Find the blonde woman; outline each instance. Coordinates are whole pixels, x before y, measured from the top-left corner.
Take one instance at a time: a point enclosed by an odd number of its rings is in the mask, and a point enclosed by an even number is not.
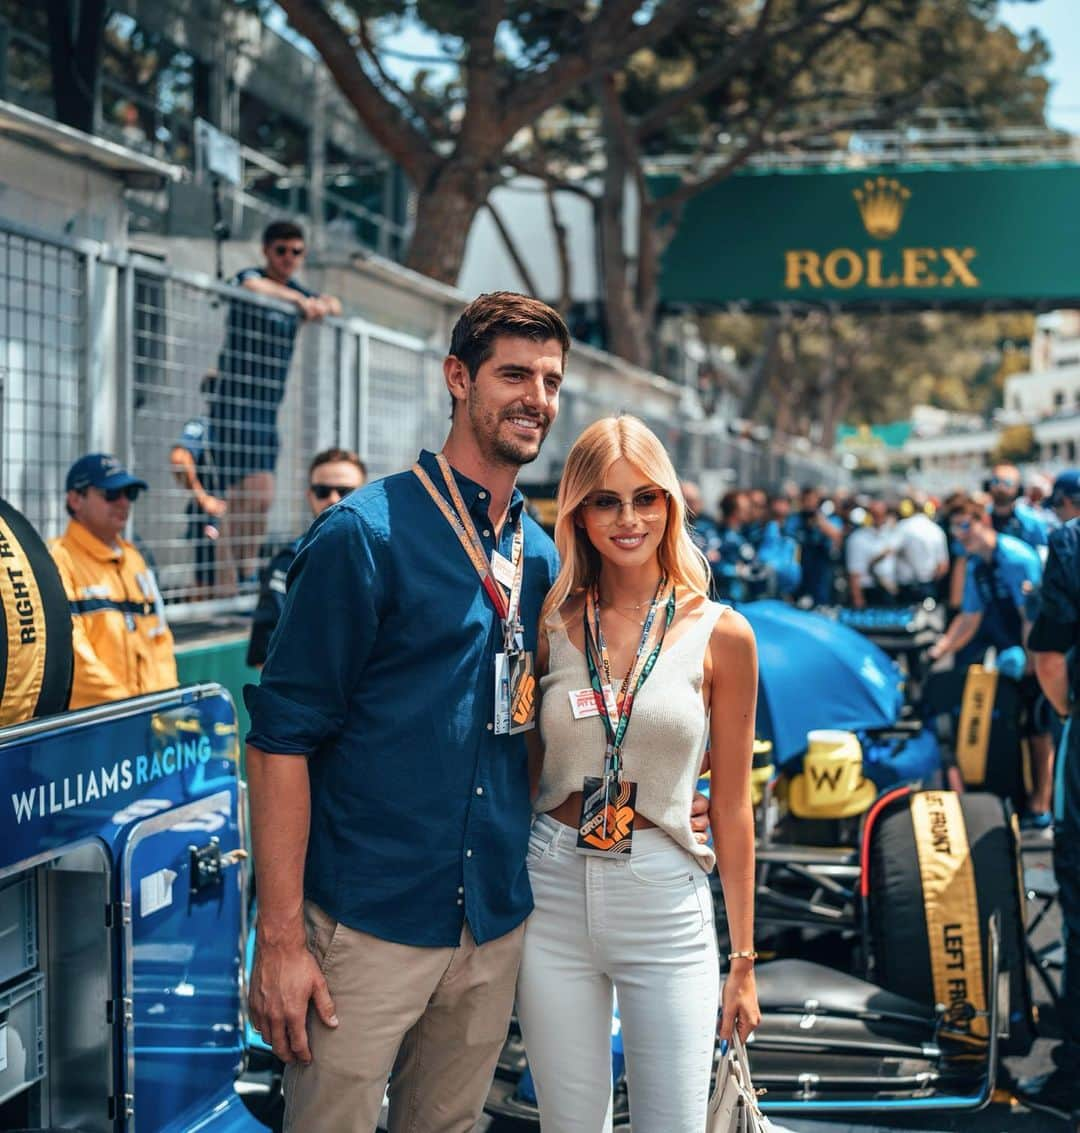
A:
[[[686,530],[684,506],[671,460],[654,434],[634,416],[598,420],[581,435],[569,454],[559,492],[555,539],[563,565],[542,610],[538,657],[541,695],[538,740],[532,750],[536,813],[527,859],[536,908],[528,922],[518,986],[518,1013],[537,1091],[542,1129],[551,1133],[607,1133],[612,1123],[610,1038],[613,992],[618,995],[634,1133],[699,1133],[705,1126],[719,996],[718,960],[709,872],[719,865],[731,937],[730,970],[724,985],[720,1034],[747,1037],[760,1021],[753,971],[753,826],[749,786],[757,680],[756,643],[742,616],[707,599],[708,568]],[[711,748],[710,822],[715,850],[698,843],[689,825],[690,802],[708,740]]]

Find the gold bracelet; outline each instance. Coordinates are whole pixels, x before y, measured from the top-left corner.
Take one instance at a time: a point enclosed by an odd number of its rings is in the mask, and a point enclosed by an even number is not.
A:
[[[728,953],[728,960],[745,959],[756,960],[758,957],[758,952],[755,950],[741,950]]]

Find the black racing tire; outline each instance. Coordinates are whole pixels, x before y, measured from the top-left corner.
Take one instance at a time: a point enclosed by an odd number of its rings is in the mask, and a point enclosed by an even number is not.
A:
[[[934,1004],[929,937],[909,799],[906,793],[884,809],[870,827],[868,921],[875,979],[884,989],[924,1003]],[[988,920],[996,910],[1001,924],[1001,970],[1008,973],[1010,992],[1010,1035],[1001,1047],[1006,1054],[1027,1054],[1036,1035],[1026,957],[1024,900],[1020,882],[1019,835],[1015,819],[1001,799],[987,792],[969,792],[959,796],[975,875],[984,975],[988,970]]]
[[[8,687],[9,678],[15,679],[28,672],[44,658],[42,681],[36,697],[26,694],[0,699],[0,727],[35,717],[59,713],[68,709],[73,675],[72,625],[69,605],[59,573],[45,544],[31,524],[7,502],[0,498],[0,536],[5,544],[0,550],[0,570],[6,572],[3,589],[4,601],[0,605],[0,692]],[[27,582],[32,582],[31,592],[36,589],[38,602],[16,608],[14,595]]]
[[[968,784],[971,791],[987,791],[1010,801],[1017,810],[1025,805],[1026,791],[1024,780],[1022,749],[1022,703],[1019,685],[1014,681],[1003,677],[998,680],[994,703],[984,781],[980,784]],[[929,676],[925,686],[923,700],[923,712],[926,717],[946,716],[949,720],[948,729],[952,735],[951,746],[955,762],[955,749],[967,672],[967,667]]]

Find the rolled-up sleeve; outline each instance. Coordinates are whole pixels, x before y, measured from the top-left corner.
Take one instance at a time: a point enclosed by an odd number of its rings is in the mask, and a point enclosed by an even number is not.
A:
[[[1049,550],[1042,583],[1040,612],[1029,637],[1028,648],[1034,652],[1068,652],[1076,640],[1077,625],[1080,620],[1080,608],[1078,604],[1078,588],[1075,578],[1075,554],[1077,543],[1074,532],[1061,530],[1052,534],[1049,540]]]
[[[340,732],[347,716],[349,701],[375,640],[382,600],[381,572],[377,568],[379,541],[362,516],[355,510],[338,506],[318,519],[301,546],[288,576],[288,589],[282,614],[258,685],[246,685],[244,693],[252,724],[247,743],[265,752],[306,755]]]

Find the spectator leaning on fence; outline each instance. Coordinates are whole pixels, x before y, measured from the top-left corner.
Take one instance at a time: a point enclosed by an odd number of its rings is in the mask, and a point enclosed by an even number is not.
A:
[[[50,550],[58,567],[71,608],[75,662],[70,708],[79,708],[174,687],[178,684],[172,635],[165,618],[163,604],[154,575],[137,548],[121,537],[133,503],[148,485],[130,474],[114,456],[97,453],[80,457],[68,471],[66,507],[71,518],[65,533],[50,543]]]
[[[247,664],[261,668],[266,659],[271,637],[280,619],[285,602],[287,576],[304,536],[300,536],[277,552],[260,574],[259,600],[255,610],[247,656]],[[318,517],[331,506],[365,484],[367,479],[366,467],[357,453],[332,447],[315,455],[309,467],[309,484],[306,495],[313,517]]]
[[[234,299],[229,304],[225,341],[218,365],[218,376],[210,401],[210,423],[214,464],[221,476],[229,506],[228,534],[242,579],[255,571],[257,551],[265,534],[265,519],[273,498],[275,470],[278,450],[277,411],[283,397],[299,323],[342,314],[338,298],[314,293],[293,278],[306,253],[303,230],[293,222],[281,221],[269,225],[263,233],[264,266],[244,269],[233,278],[233,284],[262,297],[288,304],[292,310]]]

